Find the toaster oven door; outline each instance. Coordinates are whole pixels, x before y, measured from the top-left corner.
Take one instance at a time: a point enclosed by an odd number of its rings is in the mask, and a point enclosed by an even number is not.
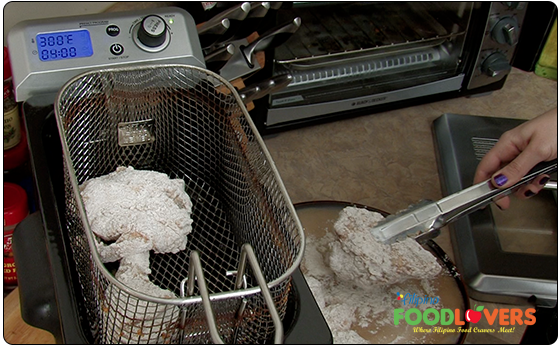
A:
[[[342,3],[318,3],[296,4],[290,9],[278,12],[278,22],[284,22],[296,16],[302,17],[302,26],[285,44],[277,48],[274,53],[273,74],[291,73],[294,80],[284,91],[271,95],[266,125],[273,126],[280,123],[406,99],[460,89],[465,75],[465,45],[475,2],[346,2]]]

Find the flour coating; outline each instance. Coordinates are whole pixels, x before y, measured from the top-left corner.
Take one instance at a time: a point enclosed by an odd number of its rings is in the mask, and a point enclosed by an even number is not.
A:
[[[439,274],[441,269],[436,257],[426,250],[414,240],[410,238],[388,245],[377,242],[370,231],[384,218],[381,214],[361,208],[351,207],[346,207],[341,212],[338,219],[334,225],[334,230],[340,239],[330,243],[330,251],[329,264],[340,281],[346,281],[366,289],[377,284],[393,284],[412,279],[424,279],[433,278]]]
[[[396,292],[414,292],[421,296],[436,296],[436,290],[431,282],[443,271],[434,256],[412,239],[390,245],[379,244],[371,235],[371,229],[384,218],[381,214],[360,208],[346,207],[340,213],[331,231],[320,238],[307,234],[305,255],[301,266],[311,291],[331,330],[335,344],[371,344],[370,338],[380,343],[401,343],[401,338],[407,343],[423,343],[427,335],[417,334],[409,334],[406,338],[399,335],[385,335],[394,325],[393,309],[403,306],[396,299]],[[421,310],[430,307],[441,308],[441,303],[435,306],[420,305]]]
[[[161,288],[150,281],[150,251],[157,253],[176,253],[186,249],[187,237],[192,231],[192,203],[185,191],[185,182],[181,179],[170,179],[166,174],[153,171],[137,170],[131,167],[118,167],[115,172],[86,181],[80,187],[81,195],[92,232],[97,236],[96,247],[103,263],[119,261],[119,267],[114,277],[128,287],[141,293],[155,297],[169,299],[177,297],[174,293],[166,289]],[[114,333],[109,337],[110,343],[163,343],[168,339],[167,330],[172,328],[178,317],[178,308],[171,305],[163,305],[138,299],[132,295],[121,295],[119,289],[113,285],[109,285],[106,290],[102,310],[103,321],[108,330]]]

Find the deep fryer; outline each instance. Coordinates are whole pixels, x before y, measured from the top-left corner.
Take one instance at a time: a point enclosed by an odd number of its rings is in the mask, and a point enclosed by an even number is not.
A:
[[[20,291],[22,306],[22,317],[30,324],[51,331],[59,342],[70,343],[91,343],[99,340],[89,326],[88,299],[84,296],[78,279],[80,275],[72,255],[70,236],[67,229],[66,202],[64,195],[65,188],[62,151],[51,103],[52,97],[43,95],[27,101],[24,106],[28,130],[32,164],[37,188],[40,211],[24,221],[14,234],[16,259],[19,271]],[[286,298],[286,307],[283,319],[283,327],[285,331],[284,343],[295,343],[323,341],[328,344],[331,340],[330,332],[299,270],[295,269],[291,277],[292,284]],[[45,273],[51,273],[53,277],[40,275]]]
[[[65,174],[63,159],[64,155],[53,110],[56,94],[69,75],[92,69],[98,71],[107,67],[138,68],[149,62],[156,64],[192,64],[192,70],[203,71],[199,43],[189,35],[193,25],[188,14],[174,9],[153,10],[33,21],[19,26],[9,36],[10,46],[21,53],[20,64],[14,64],[14,77],[18,99],[25,102],[23,108],[39,211],[23,221],[14,234],[14,251],[18,268],[19,285],[23,319],[30,324],[51,331],[59,343],[135,342],[127,340],[133,335],[122,336],[122,329],[115,335],[117,322],[136,317],[137,309],[144,308],[148,312],[154,304],[157,311],[169,303],[155,302],[143,305],[138,302],[154,299],[134,293],[114,282],[110,277],[111,265],[100,267],[94,262],[95,252],[85,253],[81,260],[74,257],[82,246],[88,246],[87,233],[79,237],[72,233],[88,226],[76,213],[81,205],[72,194],[73,174]],[[226,342],[253,342],[258,343],[278,341],[275,331],[284,331],[281,337],[284,343],[332,342],[330,332],[297,266],[300,240],[294,239],[291,265],[268,254],[265,245],[271,238],[251,247],[257,258],[277,259],[277,263],[258,262],[260,267],[278,271],[275,266],[280,262],[286,272],[279,276],[263,271],[272,297],[278,301],[281,329],[273,317],[266,323],[253,325],[248,335],[241,333],[240,325],[251,324],[245,317],[253,317],[257,311],[270,316],[271,306],[266,304],[267,299],[254,306],[251,297],[262,292],[250,248],[242,245],[253,241],[218,233],[213,240],[192,241],[203,264],[209,262],[222,266],[235,259],[235,267],[227,266],[227,274],[206,273],[209,294],[220,335]],[[200,177],[190,175],[187,180],[192,194],[197,187],[202,187],[197,196],[206,208],[228,198],[224,189],[219,197],[206,195],[214,182],[224,178],[223,172],[215,171],[218,156],[225,153],[209,142],[222,140],[223,128],[219,128],[220,133],[209,137],[205,124],[191,125],[190,134],[181,134],[169,124],[167,141],[189,145],[184,148],[196,149],[208,154],[208,167],[204,168],[196,161],[174,159],[177,165],[189,165],[192,170],[199,169]],[[180,317],[175,324],[169,319],[162,324],[146,327],[146,321],[130,323],[141,325],[136,342],[152,342],[150,335],[155,334],[165,342],[198,342],[211,340],[210,333],[200,329],[207,324],[208,314],[196,308],[188,312],[189,301],[195,306],[203,300],[198,293],[201,286],[185,284],[187,292],[194,290],[195,296],[185,299],[178,298],[174,304]],[[58,57],[39,60],[35,52],[36,47],[35,35],[46,37],[71,34],[86,27],[90,33],[95,55],[88,57],[62,59]],[[189,275],[188,260],[197,258],[195,252],[175,261],[169,268],[167,260],[151,261],[156,267],[152,281],[172,283],[172,289],[179,297],[184,289],[182,283]],[[252,153],[261,152],[259,141],[243,107],[239,107],[234,119],[242,123],[229,123],[233,130],[228,139],[242,145],[237,146],[238,154],[246,150]],[[147,49],[133,37],[143,19],[155,17],[167,22],[165,50]],[[107,148],[100,151],[106,132],[77,144],[77,148],[85,149],[89,160],[91,153],[97,153],[97,163],[91,162],[87,164],[97,168],[88,174],[100,174],[100,162],[115,156],[105,156]],[[131,155],[134,144],[114,153],[141,166],[148,167],[149,157],[162,163],[162,152],[148,150],[137,156]],[[125,122],[124,127],[114,124],[122,134],[129,135],[128,139],[141,139],[149,129],[163,129],[148,120],[144,123]],[[240,284],[242,289],[232,290],[233,295],[226,294],[222,286],[235,285],[239,259],[245,259],[244,255],[248,256],[247,269]],[[248,217],[242,213],[223,213],[217,217],[209,210],[205,222],[207,227],[214,228],[216,224],[232,222],[227,218]],[[262,187],[278,179],[274,169],[268,179],[258,180],[263,171],[248,170],[249,183]],[[186,121],[174,107],[174,102],[182,101],[183,112],[189,107],[186,100],[159,98],[159,102],[165,103],[178,123]],[[168,329],[186,325],[187,320],[197,330],[186,335],[182,333],[175,336]],[[221,90],[229,101],[222,105],[238,104],[239,99],[229,85]],[[261,229],[274,219],[271,215],[281,210],[287,211],[294,208],[287,204],[259,220]],[[107,297],[116,299],[111,303],[116,309],[102,305],[103,296],[108,286],[111,290]],[[227,304],[219,303],[219,298],[238,301],[230,313],[225,313]],[[247,164],[264,164],[258,157],[242,157]],[[248,230],[241,222],[219,227]],[[288,201],[276,196],[266,203],[270,206]],[[103,97],[96,89],[89,94],[89,102]],[[80,105],[78,96],[68,98],[70,107]],[[200,142],[185,139],[197,131],[201,138]],[[249,204],[240,207],[255,212],[253,195]],[[87,124],[80,130],[89,135],[88,129],[100,130]],[[298,221],[288,218],[272,224],[293,223]],[[194,91],[191,97],[201,91],[191,86],[182,89]],[[118,113],[120,109],[105,106],[109,113]],[[213,119],[204,111],[197,114],[208,120]],[[248,301],[245,311],[239,308],[243,299]],[[208,256],[214,251],[222,251],[219,257]],[[116,37],[108,33],[114,33],[115,26],[121,32]],[[153,134],[163,143],[162,132]],[[129,311],[126,306],[135,312],[132,316],[124,317]],[[233,182],[227,188],[236,189],[238,182]],[[222,247],[220,238],[226,240],[228,247]],[[224,322],[236,326],[224,329]],[[124,97],[121,105],[131,106]],[[274,287],[280,283],[282,295]],[[221,157],[222,163],[233,157]],[[179,176],[178,170],[167,174]],[[166,82],[176,80],[174,74]],[[144,94],[148,99],[156,94]],[[202,182],[207,176],[211,183]],[[134,91],[141,93],[141,89],[133,87]],[[223,255],[235,248],[232,254]],[[125,312],[119,319],[119,311]],[[255,340],[245,336],[257,336]],[[218,81],[214,75],[212,83]],[[277,228],[288,233],[288,229]],[[259,196],[266,197],[267,191]],[[139,80],[132,78],[132,84]],[[230,198],[238,192],[229,194]],[[218,83],[211,88],[219,87]]]

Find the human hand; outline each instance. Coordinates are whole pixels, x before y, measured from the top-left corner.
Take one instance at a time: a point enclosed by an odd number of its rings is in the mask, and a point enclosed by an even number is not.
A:
[[[549,161],[557,158],[557,108],[555,108],[504,133],[496,144],[482,159],[475,172],[474,183],[479,183],[492,177],[492,184],[498,188],[506,188],[516,183],[524,176],[537,164],[543,161]],[[549,175],[540,175],[530,183],[522,187],[516,192],[516,196],[523,198],[528,198],[538,193],[548,181]],[[509,197],[504,197],[495,203],[502,209],[508,209],[510,202]]]

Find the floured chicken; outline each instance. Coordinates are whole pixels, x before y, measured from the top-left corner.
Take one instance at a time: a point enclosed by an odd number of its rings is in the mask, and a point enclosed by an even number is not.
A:
[[[380,214],[362,208],[346,207],[340,213],[339,217],[334,226],[335,231],[339,239],[329,244],[329,264],[338,280],[354,284],[362,288],[367,289],[373,285],[386,284],[393,284],[405,281],[409,279],[428,279],[433,278],[440,273],[441,267],[434,256],[415,241],[409,238],[403,241],[388,245],[380,243],[374,239],[371,233],[372,228],[385,218]]]
[[[102,240],[97,242],[97,249],[103,263],[121,261],[114,277],[127,286],[141,293],[161,298],[176,298],[175,294],[168,290],[160,288],[149,280],[151,270],[149,264],[150,250],[159,253],[176,253],[186,249],[188,235],[192,230],[192,203],[185,191],[185,182],[180,179],[171,179],[163,173],[119,167],[115,172],[86,181],[79,187],[92,232]],[[103,311],[109,330],[115,329],[118,335],[111,338],[111,343],[142,342],[159,343],[165,335],[151,327],[161,327],[161,322],[172,323],[178,313],[166,306],[137,300],[132,296],[118,295],[118,289],[110,285],[107,289]]]
[[[187,236],[191,231],[192,220],[190,217],[192,206],[189,196],[185,193],[185,182],[180,179],[171,179],[163,173],[153,171],[137,170],[131,167],[119,167],[116,171],[107,175],[89,180],[80,186],[81,194],[92,231],[104,241],[115,242],[110,244],[100,244],[98,249],[103,262],[112,262],[132,254],[143,253],[152,249],[157,253],[176,253],[186,248]]]
[[[172,305],[164,305],[142,300],[130,295],[123,295],[117,287],[111,284],[107,288],[101,304],[102,324],[107,332],[112,332],[105,339],[104,343],[115,344],[168,344],[179,318],[179,307]],[[149,254],[138,254],[125,257],[121,261],[115,278],[127,286],[145,294],[162,298],[175,298],[175,294],[170,291],[161,288],[150,282],[148,276],[150,272],[149,265]]]

